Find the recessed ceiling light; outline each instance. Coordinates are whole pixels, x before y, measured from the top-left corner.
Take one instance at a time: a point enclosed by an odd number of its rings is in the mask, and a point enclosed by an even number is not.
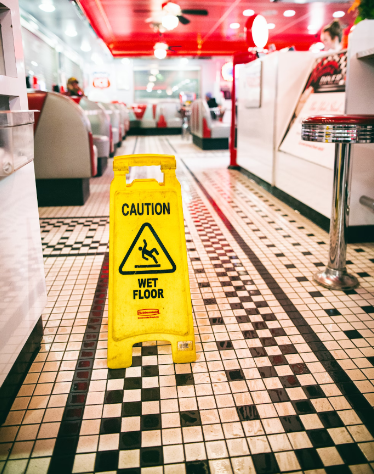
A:
[[[167,54],[166,50],[162,49],[155,49],[154,52],[155,57],[159,59],[163,59],[165,58]]]
[[[70,37],[73,37],[77,36],[78,33],[77,32],[73,26],[70,27],[69,27],[65,30],[65,34]]]
[[[275,24],[273,23],[268,23],[267,25],[268,29],[274,29],[275,28]]]
[[[333,13],[333,17],[336,18],[340,18],[344,16],[345,14],[345,12],[341,11],[337,11]]]
[[[294,16],[296,12],[293,10],[288,10],[284,11],[283,15],[286,17],[290,17]]]
[[[315,25],[308,25],[307,29],[311,32],[312,31],[317,31],[319,30],[319,26]]]
[[[38,63],[34,61],[31,61],[31,64],[36,67],[38,66]]]
[[[188,62],[188,58],[181,58],[181,61],[180,61],[182,65],[186,65]]]
[[[243,11],[243,15],[249,17],[249,16],[253,16],[255,14],[254,10],[250,9],[247,9]]]
[[[51,12],[55,11],[55,7],[51,1],[45,0],[39,6],[40,9],[45,12]]]
[[[91,47],[88,41],[86,40],[84,40],[84,42],[83,40],[80,48],[83,52],[87,52],[91,51]]]
[[[163,92],[161,90],[157,90],[157,93],[161,94]]]
[[[230,26],[231,29],[236,29],[240,28],[240,24],[238,23],[231,23]]]

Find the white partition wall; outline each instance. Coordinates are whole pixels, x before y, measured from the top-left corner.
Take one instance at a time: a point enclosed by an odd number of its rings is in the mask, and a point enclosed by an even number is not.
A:
[[[367,20],[358,24],[350,36],[346,59],[340,56],[342,77],[347,70],[345,91],[322,92],[309,96],[299,116],[295,119],[293,130],[287,131],[316,59],[320,57],[335,61],[334,53],[286,52],[276,52],[239,68],[238,101],[238,129],[237,134],[238,164],[243,168],[272,186],[276,193],[291,198],[308,207],[310,211],[316,211],[325,224],[330,217],[333,181],[334,144],[305,144],[295,134],[298,129],[301,134],[301,121],[303,114],[312,115],[323,113],[374,114],[374,21]],[[374,214],[358,202],[362,194],[374,198],[374,145],[353,145],[353,160],[349,226],[353,233],[359,231],[364,234],[359,239],[364,239],[365,232],[370,229],[362,226],[374,226]],[[261,103],[259,107],[248,107],[248,84],[253,84],[253,71],[258,67],[255,63],[262,63],[262,75],[260,84],[261,94]]]
[[[290,52],[276,52],[248,64],[237,67],[239,77],[238,88],[238,109],[237,154],[238,164],[249,171],[272,185],[275,185],[275,162],[276,152],[278,148],[290,121],[308,76],[314,57],[312,53]],[[259,71],[259,63],[261,64],[260,93],[260,106],[256,107],[254,103],[247,103],[246,96],[249,91],[248,81],[253,81],[253,70]]]
[[[3,383],[39,319],[46,303],[46,290],[43,264],[33,161],[27,164],[11,174],[0,177],[0,269],[0,386]],[[2,0],[2,7],[0,11],[1,32],[4,49],[4,67],[0,74],[0,88],[1,110],[28,110],[18,0]]]
[[[374,20],[364,20],[358,24],[350,35],[348,52],[349,56],[346,97],[346,114],[374,114]],[[350,226],[374,225],[374,213],[359,203],[360,196],[365,195],[374,199],[374,144],[357,144],[352,147],[352,177],[350,211]]]

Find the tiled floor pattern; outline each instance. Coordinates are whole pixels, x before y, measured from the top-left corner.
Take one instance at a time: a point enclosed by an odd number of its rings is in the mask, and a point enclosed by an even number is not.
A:
[[[51,219],[45,218],[40,220],[43,255],[46,257],[53,257],[57,256],[62,257],[78,255],[94,255],[96,254],[103,255],[107,249],[109,234],[109,216],[94,218],[55,218]]]
[[[223,165],[227,152],[201,152],[184,142],[182,158],[195,175],[197,182],[180,161],[178,175],[183,190],[192,300],[196,325],[197,363],[173,366],[169,344],[162,342],[146,343],[134,348],[133,366],[125,370],[106,369],[107,309],[104,305],[107,282],[107,254],[102,255],[108,237],[105,213],[94,217],[94,209],[107,209],[111,172],[94,182],[99,192],[82,208],[45,208],[41,210],[47,246],[44,250],[49,297],[44,316],[45,332],[44,344],[0,432],[1,473],[91,473],[95,472],[165,474],[306,472],[311,473],[373,473],[370,462],[374,461],[372,410],[373,378],[373,261],[372,245],[349,246],[350,270],[359,274],[361,287],[353,292],[332,292],[317,288],[311,280],[313,271],[326,260],[327,235],[237,172],[228,172]],[[173,152],[171,146],[179,150],[179,138],[139,138],[135,152]],[[358,411],[351,408],[364,400]]]

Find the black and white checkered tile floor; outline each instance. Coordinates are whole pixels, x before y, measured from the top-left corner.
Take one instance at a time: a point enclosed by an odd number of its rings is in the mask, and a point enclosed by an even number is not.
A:
[[[359,277],[361,287],[349,292],[329,291],[315,285],[311,275],[327,261],[328,235],[236,171],[227,171],[228,153],[203,152],[177,138],[138,138],[136,152],[178,153],[178,178],[182,184],[191,292],[194,313],[197,361],[191,364],[173,365],[170,345],[164,341],[147,342],[133,347],[133,366],[127,369],[110,370],[106,367],[108,259],[108,216],[94,216],[95,194],[80,211],[54,208],[52,218],[43,208],[41,224],[49,298],[43,317],[45,332],[43,345],[16,399],[6,422],[0,429],[0,472],[4,474],[114,473],[127,474],[212,474],[339,473],[366,474],[374,471],[374,297],[374,250],[372,244],[349,245],[348,255],[350,271]],[[111,170],[96,181],[105,183],[108,200]]]

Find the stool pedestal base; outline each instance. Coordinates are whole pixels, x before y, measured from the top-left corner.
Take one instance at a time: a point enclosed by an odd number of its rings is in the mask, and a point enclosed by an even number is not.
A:
[[[333,290],[348,290],[357,287],[359,283],[356,277],[347,273],[346,270],[335,270],[327,267],[321,272],[319,272],[314,275],[314,280],[318,283],[326,288]]]

